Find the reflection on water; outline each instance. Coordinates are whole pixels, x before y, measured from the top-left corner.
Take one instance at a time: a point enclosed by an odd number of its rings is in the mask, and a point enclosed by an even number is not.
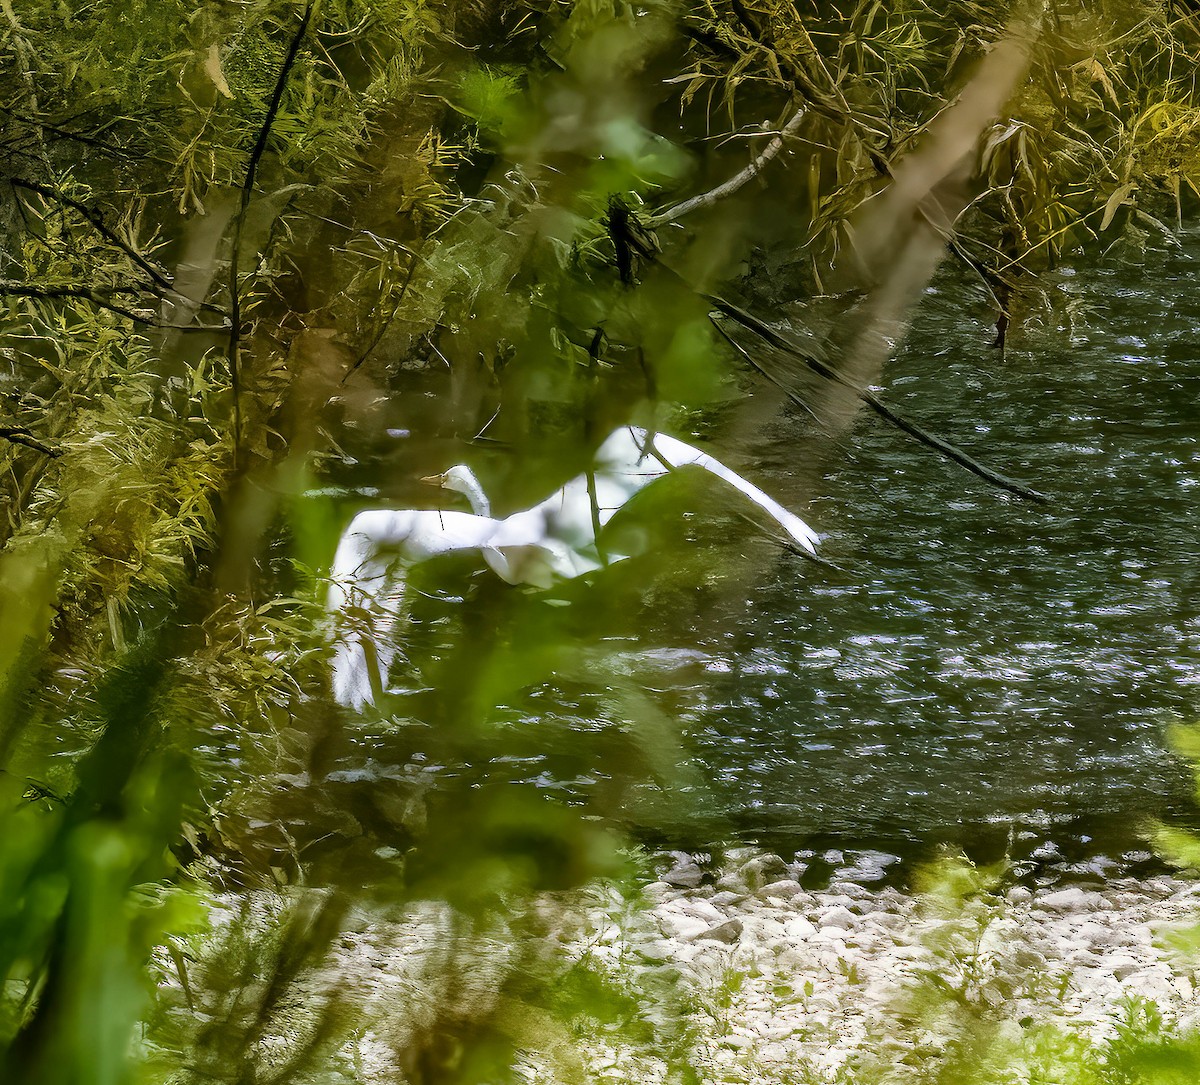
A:
[[[1143,263],[1049,274],[1042,283],[1054,301],[1029,320],[1003,357],[987,348],[989,316],[972,286],[947,276],[927,293],[909,340],[886,376],[889,401],[979,458],[1052,496],[1051,507],[1031,505],[986,486],[871,415],[862,414],[847,457],[830,457],[831,470],[806,517],[826,535],[823,551],[835,570],[779,560],[767,581],[720,601],[700,626],[686,614],[656,618],[650,640],[609,615],[603,665],[614,689],[629,682],[681,721],[693,763],[742,833],[788,839],[828,836],[865,843],[977,833],[982,825],[1030,827],[1062,841],[1098,835],[1097,846],[1133,847],[1140,815],[1177,805],[1190,791],[1188,772],[1163,750],[1162,723],[1173,714],[1191,719],[1200,693],[1200,572],[1196,560],[1200,377],[1200,238],[1184,253],[1151,253]],[[508,751],[492,758],[493,769],[573,794],[604,780],[605,763],[572,754],[580,736],[612,728],[622,713],[605,691],[542,685],[507,714]],[[564,637],[586,644],[596,615],[566,607],[556,613]],[[437,655],[443,617],[413,631],[412,658]],[[786,464],[793,439],[781,428],[780,445],[755,449],[759,464]],[[620,598],[621,588],[610,585],[570,590]],[[768,491],[784,485],[780,477],[754,476]]]

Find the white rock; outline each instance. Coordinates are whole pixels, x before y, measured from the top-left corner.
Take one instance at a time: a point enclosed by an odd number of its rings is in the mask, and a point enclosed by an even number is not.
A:
[[[738,872],[731,872],[721,876],[716,883],[717,889],[743,896],[748,895],[750,890],[746,879]]]
[[[816,930],[816,926],[804,916],[793,916],[784,921],[784,935],[794,944],[801,944],[811,938]]]
[[[680,912],[710,924],[722,922],[728,917],[724,913],[707,900],[696,898],[677,901],[676,905]]]
[[[666,900],[674,891],[673,887],[668,883],[663,881],[656,881],[648,884],[642,888],[642,892],[650,901],[659,902]]]
[[[703,879],[703,872],[693,857],[681,852],[670,853],[674,861],[674,865],[667,872],[662,875],[660,880],[670,885],[685,888],[694,888],[699,886]]]
[[[726,1048],[740,1051],[755,1046],[757,1037],[738,1034],[730,1034],[722,1039],[720,1046]]]
[[[691,940],[706,930],[713,924],[709,921],[689,915],[661,915],[659,921],[665,935],[671,938],[686,940]]]
[[[726,908],[735,905],[737,905],[746,900],[746,894],[726,891],[721,890],[713,893],[709,899],[709,903],[718,908]]]
[[[868,900],[872,899],[872,892],[870,888],[855,881],[843,880],[832,880],[827,891],[830,897],[840,898],[842,902],[848,901],[853,902]]]
[[[1070,887],[1041,895],[1037,898],[1036,903],[1046,909],[1062,913],[1078,913],[1092,910],[1092,896],[1078,887]]]
[[[787,941],[786,928],[783,922],[765,915],[745,915],[743,919],[745,933],[752,934],[757,941],[769,943]]]
[[[669,942],[659,938],[639,942],[633,947],[636,953],[648,960],[656,962],[663,962],[668,960],[672,957],[675,947]]]
[[[839,905],[828,910],[818,916],[817,923],[822,929],[831,928],[840,928],[845,932],[857,925],[858,920],[856,916],[846,908]]]
[[[789,880],[780,880],[765,885],[758,893],[764,898],[791,898],[803,893],[803,889],[797,882]]]

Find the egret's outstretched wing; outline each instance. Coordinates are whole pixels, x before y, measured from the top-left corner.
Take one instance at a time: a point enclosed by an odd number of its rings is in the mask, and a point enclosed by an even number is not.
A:
[[[343,534],[334,557],[327,600],[327,608],[341,628],[337,632],[332,663],[333,694],[337,702],[357,710],[374,700],[373,680],[378,686],[381,667],[377,646],[381,626],[386,625],[385,616],[392,615],[392,625],[399,610],[402,581],[389,575],[390,557],[385,557],[378,539],[387,524],[386,513],[373,511],[359,514]],[[395,513],[392,525],[401,526],[403,513]]]
[[[591,471],[573,478],[534,507],[505,517],[493,541],[497,548],[514,556],[509,561],[497,555],[488,559],[495,571],[508,582],[547,587],[554,579],[567,579],[600,567],[596,551],[596,533],[640,490],[679,467],[694,465],[722,479],[762,508],[803,548],[813,553],[820,537],[800,518],[712,456],[677,439],[627,424],[613,431],[596,451]],[[457,465],[436,478],[444,486],[466,494],[477,512],[487,507],[485,494],[468,466]]]
[[[397,627],[403,614],[403,596],[407,570],[413,564],[444,553],[485,548],[499,523],[489,518],[458,512],[441,512],[434,510],[369,510],[358,514],[342,535],[333,563],[327,606],[344,627],[339,633],[333,656],[333,690],[336,701],[357,710],[374,701],[386,678],[396,651]]]
[[[679,440],[660,433],[648,433],[635,427],[628,427],[635,438],[640,437],[646,459],[660,463],[671,469],[694,464],[728,483],[764,510],[786,531],[789,536],[810,553],[815,553],[820,536],[799,517],[788,510],[760,489],[710,455]]]

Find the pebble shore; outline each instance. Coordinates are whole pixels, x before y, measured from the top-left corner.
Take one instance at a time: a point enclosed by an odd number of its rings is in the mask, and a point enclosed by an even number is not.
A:
[[[260,1047],[275,1062],[304,1047],[332,998],[354,1007],[355,1030],[334,1042],[322,1081],[364,1083],[411,1080],[413,1054],[446,1024],[495,1017],[527,1053],[518,1071],[527,1085],[554,1085],[566,1079],[596,1085],[657,1085],[686,1080],[741,1085],[881,1085],[918,1080],[1061,1080],[1028,1064],[1017,1077],[981,1075],[978,1061],[999,1050],[1008,1066],[1051,1034],[1103,1045],[1144,1002],[1172,1028],[1200,1028],[1200,949],[1182,952],[1172,944],[1200,926],[1200,880],[1158,872],[1134,877],[1102,861],[1089,871],[1009,872],[992,881],[970,865],[947,865],[915,889],[891,869],[896,857],[867,851],[785,859],[750,849],[732,849],[716,860],[676,852],[657,856],[657,877],[636,892],[604,884],[542,900],[536,911],[553,944],[627,995],[629,1010],[618,1021],[560,1018],[505,999],[511,978],[533,962],[504,923],[475,924],[438,901],[352,912],[326,958],[264,1026]],[[306,893],[230,897],[216,910],[208,954],[219,960],[222,938],[239,945],[238,921],[267,931]],[[174,964],[160,960],[163,988],[174,988],[181,1014],[187,1001]],[[938,1074],[957,1049],[974,1059],[966,1074]],[[186,1017],[201,1012],[222,1018],[229,1009],[188,1007]]]
[[[854,1081],[857,1069],[872,1063],[871,1080],[889,1080],[887,1065],[899,1079],[943,1050],[956,1028],[987,1028],[1016,1041],[1029,1030],[1053,1026],[1098,1042],[1111,1035],[1140,999],[1151,1001],[1167,1020],[1187,1029],[1200,1021],[1200,961],[1170,950],[1174,937],[1200,925],[1200,883],[1163,873],[1140,879],[1118,877],[1096,884],[1017,885],[961,894],[947,886],[921,896],[884,884],[888,857],[868,852],[847,856],[823,889],[805,889],[800,880],[804,865],[745,850],[729,853],[715,876],[686,854],[663,856],[661,879],[646,886],[640,908],[615,893],[595,895],[574,938],[574,952],[615,976],[632,976],[639,989],[685,1007],[690,1027],[688,1059],[704,1079],[753,1083]],[[589,1070],[596,1079],[664,1080],[668,1062],[601,1041]]]

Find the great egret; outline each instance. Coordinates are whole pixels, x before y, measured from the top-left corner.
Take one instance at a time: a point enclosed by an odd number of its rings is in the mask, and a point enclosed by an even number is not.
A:
[[[336,642],[332,665],[333,692],[337,702],[357,710],[376,699],[378,684],[385,680],[396,652],[396,629],[402,616],[405,573],[410,566],[439,555],[477,549],[491,569],[507,583],[550,587],[556,579],[570,579],[600,566],[587,561],[560,540],[550,538],[494,541],[504,523],[486,516],[453,511],[425,510],[367,510],[356,515],[341,537],[333,561],[327,607],[330,612],[353,620]]]
[[[621,426],[606,439],[595,454],[593,469],[572,479],[552,495],[531,508],[505,518],[492,545],[520,544],[531,538],[560,539],[589,564],[581,573],[600,566],[600,561],[590,561],[596,546],[596,529],[605,527],[614,515],[641,489],[681,467],[696,466],[725,481],[763,509],[803,548],[814,555],[819,537],[804,521],[710,455],[675,438],[633,426]],[[428,480],[466,495],[476,515],[491,517],[488,498],[470,468],[461,464]]]
[[[583,575],[630,555],[600,553],[596,535],[639,490],[680,467],[696,466],[725,481],[763,509],[804,549],[814,554],[819,537],[804,521],[709,455],[674,438],[627,425],[613,432],[597,450],[592,470],[579,475],[537,505],[502,519],[493,518],[486,494],[470,469],[460,464],[429,480],[467,495],[474,513],[427,510],[370,510],[358,513],[342,536],[333,563],[327,608],[338,615],[359,610],[366,621],[340,638],[333,659],[333,690],[338,702],[358,710],[375,699],[395,654],[396,629],[402,613],[404,577],[407,567],[440,554],[477,549],[485,561],[505,582],[542,588]]]

